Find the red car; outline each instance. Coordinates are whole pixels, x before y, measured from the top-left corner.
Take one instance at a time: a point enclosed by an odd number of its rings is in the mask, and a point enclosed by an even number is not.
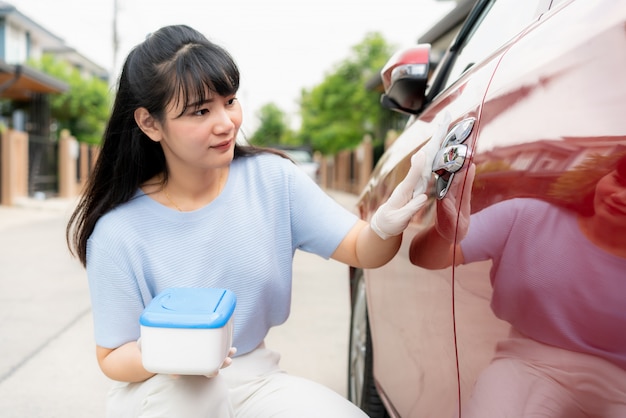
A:
[[[426,44],[394,56],[382,72],[385,89],[382,104],[411,115],[404,131],[380,159],[358,202],[360,217],[368,220],[408,172],[411,155],[421,148],[435,150],[428,204],[415,215],[403,236],[403,245],[396,257],[381,269],[351,271],[352,309],[349,361],[349,398],[373,417],[436,417],[475,416],[476,383],[502,348],[496,344],[509,339],[513,329],[520,330],[535,343],[575,353],[565,364],[576,370],[580,351],[619,373],[626,373],[621,359],[626,346],[623,336],[626,300],[626,284],[621,291],[606,289],[606,303],[587,297],[587,291],[562,303],[560,295],[579,285],[573,282],[564,292],[542,289],[536,298],[548,297],[565,311],[574,309],[578,319],[571,320],[549,303],[545,307],[520,291],[511,291],[512,301],[493,292],[500,285],[497,270],[503,262],[500,255],[474,262],[474,248],[464,243],[465,225],[454,224],[451,248],[462,249],[463,263],[456,266],[420,266],[410,255],[412,241],[439,222],[444,200],[456,197],[454,209],[470,208],[469,235],[478,224],[473,217],[485,209],[493,212],[482,220],[483,235],[502,236],[500,219],[508,214],[492,214],[504,203],[511,213],[521,204],[538,204],[537,235],[513,252],[509,279],[514,285],[518,271],[541,263],[559,266],[560,259],[577,262],[596,254],[590,263],[605,273],[591,275],[601,288],[606,280],[626,279],[626,269],[606,273],[605,262],[622,263],[626,262],[626,196],[615,191],[601,202],[596,191],[595,215],[611,218],[612,227],[606,228],[590,223],[574,201],[588,193],[580,187],[607,174],[608,188],[626,187],[624,167],[615,172],[617,161],[626,154],[626,2],[619,0],[479,0],[433,72]],[[582,246],[554,226],[562,220],[571,218],[588,227],[569,226],[590,241]],[[560,326],[578,332],[576,320],[586,323],[580,345],[560,334]],[[540,242],[538,235],[547,227],[559,246],[556,250]],[[546,204],[558,206],[556,221],[548,221]],[[503,389],[519,384],[514,375],[507,375],[501,385]],[[496,393],[482,402],[508,403]],[[553,271],[542,279],[570,280]],[[626,416],[620,415],[567,414],[550,416]],[[534,258],[524,258],[526,249],[536,250]],[[570,300],[577,300],[575,308],[567,308]],[[505,240],[501,250],[517,238]],[[472,166],[476,176],[466,178]],[[436,136],[443,126],[444,137]]]

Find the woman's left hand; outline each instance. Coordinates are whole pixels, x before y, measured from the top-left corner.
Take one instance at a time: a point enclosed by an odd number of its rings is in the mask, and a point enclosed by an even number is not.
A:
[[[387,202],[380,206],[373,216],[370,225],[373,231],[384,240],[392,236],[400,235],[407,227],[411,218],[427,201],[427,196],[423,193],[426,187],[422,174],[426,163],[426,155],[424,151],[420,150],[411,157],[411,166],[406,176],[393,191]]]

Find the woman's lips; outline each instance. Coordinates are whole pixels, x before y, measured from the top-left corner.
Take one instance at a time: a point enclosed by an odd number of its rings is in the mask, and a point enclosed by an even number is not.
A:
[[[605,206],[608,207],[611,212],[619,214],[626,216],[626,207],[622,205],[616,204],[616,203],[609,200],[605,200]]]
[[[228,150],[230,147],[233,141],[231,140],[227,140],[229,141],[225,141],[212,146],[209,148],[215,149],[221,151]]]

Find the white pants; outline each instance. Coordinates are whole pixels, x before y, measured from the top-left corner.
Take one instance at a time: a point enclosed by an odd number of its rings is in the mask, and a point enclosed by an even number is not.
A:
[[[626,417],[626,371],[604,359],[543,344],[512,331],[510,337],[498,344],[494,358],[490,364],[479,376],[470,398],[462,408],[462,418],[619,418]]]
[[[109,394],[107,404],[107,418],[157,418],[227,418],[231,417],[254,418],[282,417],[287,418],[333,418],[367,417],[360,409],[332,390],[324,386],[300,377],[289,375],[279,368],[280,355],[262,346],[250,353],[234,358],[231,366],[221,370],[217,377],[210,379],[200,376],[181,376],[177,378],[167,375],[157,375],[141,383],[131,383],[115,382]]]

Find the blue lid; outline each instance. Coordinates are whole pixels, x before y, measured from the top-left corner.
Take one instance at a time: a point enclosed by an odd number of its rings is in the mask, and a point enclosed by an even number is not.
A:
[[[236,297],[231,290],[216,288],[169,288],[158,294],[144,310],[140,318],[140,324],[145,326],[169,328],[221,328],[228,322],[234,311],[236,304]]]

